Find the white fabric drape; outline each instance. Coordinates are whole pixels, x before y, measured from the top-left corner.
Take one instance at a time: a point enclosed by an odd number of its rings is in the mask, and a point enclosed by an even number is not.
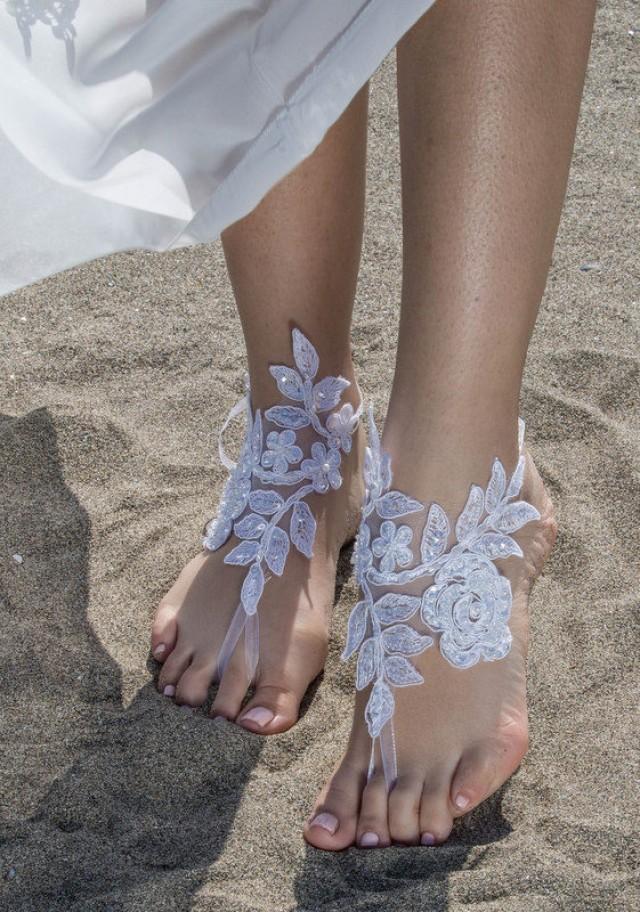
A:
[[[251,211],[267,191],[316,147],[327,130],[405,32],[433,4],[431,0],[69,0],[0,0],[0,294],[95,257],[134,247],[162,250],[215,239],[226,226]]]

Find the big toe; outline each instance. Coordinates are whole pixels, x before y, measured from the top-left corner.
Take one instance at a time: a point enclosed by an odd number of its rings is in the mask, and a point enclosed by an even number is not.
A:
[[[358,770],[342,764],[321,794],[312,814],[304,827],[304,837],[308,843],[317,848],[332,851],[339,851],[355,843],[361,795],[366,781],[364,770]]]
[[[237,724],[255,733],[266,735],[280,733],[285,731],[294,725],[298,718],[300,703],[303,695],[285,687],[269,684],[259,683],[252,698],[244,708],[241,715],[237,720]]]
[[[504,743],[495,744],[491,743],[477,745],[466,750],[459,762],[451,781],[450,798],[453,814],[458,815],[467,813],[498,789],[514,772],[527,750],[527,740],[526,731],[517,732]]]
[[[178,630],[177,619],[177,608],[167,603],[161,602],[157,609],[151,630],[151,651],[154,658],[160,662],[164,662],[172,651],[176,643]]]

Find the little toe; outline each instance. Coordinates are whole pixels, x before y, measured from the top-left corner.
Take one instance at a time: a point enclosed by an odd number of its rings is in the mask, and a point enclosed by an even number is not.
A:
[[[319,799],[312,814],[304,827],[304,839],[316,848],[332,851],[339,851],[353,844],[355,840],[361,795],[366,781],[364,771],[342,764],[329,782]]]
[[[215,665],[198,662],[197,657],[183,673],[178,682],[175,695],[177,703],[193,707],[200,706],[206,701],[215,672]]]
[[[356,844],[363,848],[385,847],[389,846],[391,842],[388,825],[388,792],[383,772],[376,772],[367,783],[363,791],[357,827]]]
[[[235,721],[240,710],[249,685],[247,674],[243,661],[236,652],[231,658],[226,666],[210,711],[210,715],[215,718],[220,716],[230,721]]]
[[[151,653],[157,661],[164,662],[175,646],[178,631],[177,618],[177,609],[173,606],[162,602],[157,609],[151,630]]]
[[[189,665],[192,657],[192,650],[177,647],[171,653],[162,666],[158,679],[158,689],[167,696],[174,696],[176,684]]]
[[[410,845],[418,844],[420,840],[419,815],[422,790],[422,781],[415,777],[399,778],[389,794],[388,807],[389,832],[392,842]]]
[[[420,834],[420,843],[425,846],[436,845],[446,841],[450,834],[453,824],[452,812],[449,806],[449,798],[446,785],[442,783],[424,785],[420,804],[419,822]]]
[[[259,683],[252,698],[244,708],[240,716],[237,720],[237,724],[253,732],[261,734],[274,734],[283,732],[293,726],[298,719],[301,696],[290,690],[278,686]]]

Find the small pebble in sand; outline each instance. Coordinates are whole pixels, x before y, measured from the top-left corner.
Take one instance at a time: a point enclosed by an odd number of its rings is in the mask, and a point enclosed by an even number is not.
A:
[[[15,563],[19,564],[23,564],[23,559],[22,555],[16,553],[16,554],[13,555],[13,559]]]
[[[27,317],[25,316],[21,316],[20,319],[21,322],[25,322],[27,321]]]
[[[11,880],[15,878],[17,873],[15,867],[12,866],[6,871],[5,876],[5,880]]]
[[[601,271],[601,264],[597,261],[588,261],[580,265],[580,271],[586,272],[595,271]]]

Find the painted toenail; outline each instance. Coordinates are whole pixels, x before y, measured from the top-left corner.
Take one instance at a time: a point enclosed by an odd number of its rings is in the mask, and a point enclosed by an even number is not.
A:
[[[176,692],[176,690],[175,686],[171,685],[166,685],[163,690],[163,695],[170,697],[174,696]]]
[[[456,797],[454,802],[456,807],[461,810],[463,810],[468,807],[470,803],[470,799],[466,796],[462,794],[458,794]]]
[[[273,720],[275,714],[270,710],[263,707],[254,707],[243,715],[240,722],[244,722],[247,721],[256,723],[258,726],[263,727]]]
[[[366,832],[360,837],[359,844],[362,847],[376,847],[379,843],[379,838],[377,834],[373,832]]]
[[[421,835],[421,844],[429,846],[435,845],[436,840],[434,835],[430,833],[426,832]]]
[[[165,651],[167,647],[164,643],[159,643],[161,644],[157,645],[153,651],[153,656],[158,656],[162,655]]]
[[[325,812],[318,814],[312,821],[310,825],[322,828],[328,831],[331,835],[335,834],[338,827],[338,819],[332,814]]]

